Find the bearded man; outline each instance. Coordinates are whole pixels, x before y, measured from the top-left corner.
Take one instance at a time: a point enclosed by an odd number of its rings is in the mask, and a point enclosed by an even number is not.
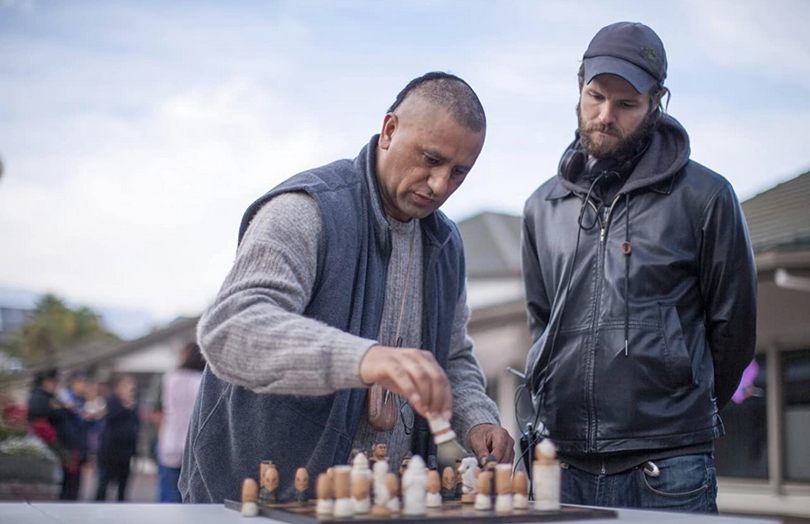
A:
[[[524,212],[522,256],[532,347],[528,355],[525,392],[531,395],[533,412],[528,422],[541,429],[531,440],[548,435],[558,445],[562,468],[562,502],[600,506],[663,508],[716,514],[716,476],[712,457],[713,441],[725,433],[719,413],[731,397],[755,349],[757,279],[751,245],[741,207],[728,180],[690,159],[689,136],[682,126],[662,109],[667,62],[663,43],[652,29],[640,23],[621,22],[605,27],[596,34],[585,53],[579,73],[578,132],[563,156],[556,176],[542,185],[527,201]]]

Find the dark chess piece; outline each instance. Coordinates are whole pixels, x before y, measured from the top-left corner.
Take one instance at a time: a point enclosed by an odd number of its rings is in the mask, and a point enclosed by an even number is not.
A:
[[[456,500],[456,475],[452,467],[449,466],[444,468],[442,475],[442,486],[441,493],[443,500]]]
[[[267,461],[270,463],[263,463],[264,471],[261,481],[262,488],[259,493],[259,501],[262,505],[278,503],[279,499],[278,496],[279,476],[277,468],[274,463]]]
[[[309,479],[308,472],[306,468],[301,467],[296,470],[294,485],[295,489],[295,495],[294,497],[295,501],[303,505],[307,504],[309,500],[309,497],[307,492],[309,487]]]

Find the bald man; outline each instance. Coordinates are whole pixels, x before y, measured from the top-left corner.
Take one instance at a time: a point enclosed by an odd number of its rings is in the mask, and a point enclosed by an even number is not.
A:
[[[485,394],[485,380],[467,335],[468,318],[462,241],[455,225],[438,209],[466,179],[484,145],[486,126],[484,110],[474,91],[459,77],[442,73],[429,73],[408,83],[384,117],[381,129],[353,160],[342,160],[292,176],[251,205],[242,219],[236,260],[219,293],[198,324],[198,340],[208,361],[189,428],[179,489],[185,502],[216,502],[237,497],[241,478],[255,475],[261,459],[272,459],[279,468],[282,498],[292,498],[295,468],[305,466],[313,479],[332,465],[346,463],[353,448],[368,450],[376,443],[386,443],[393,471],[408,452],[426,457],[436,453],[425,417],[439,415],[449,419],[459,439],[476,457],[512,462],[514,441],[500,425],[496,405]],[[394,408],[389,419],[377,417],[383,405]],[[367,394],[372,385],[390,393],[381,396]]]

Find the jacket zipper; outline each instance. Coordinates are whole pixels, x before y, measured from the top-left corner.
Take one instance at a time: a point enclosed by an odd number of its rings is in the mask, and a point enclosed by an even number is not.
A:
[[[588,203],[594,210],[600,222],[600,240],[597,249],[597,280],[595,288],[595,296],[593,304],[593,317],[591,331],[591,343],[587,361],[587,385],[586,406],[588,414],[588,429],[587,444],[588,452],[596,452],[597,421],[594,395],[596,350],[598,337],[598,323],[604,270],[605,250],[605,242],[611,214],[620,197],[617,194],[609,209],[603,221],[596,206],[589,198]]]

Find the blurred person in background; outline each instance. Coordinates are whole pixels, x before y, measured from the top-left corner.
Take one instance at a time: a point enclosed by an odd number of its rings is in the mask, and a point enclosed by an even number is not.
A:
[[[81,436],[74,411],[65,406],[57,397],[58,373],[57,369],[50,369],[36,374],[34,381],[34,388],[29,399],[28,410],[28,420],[31,431],[42,439],[45,443],[54,448],[61,461],[63,475],[60,500],[77,500],[79,492],[80,468],[80,454],[77,450],[81,444],[80,440]]]
[[[71,438],[70,447],[65,451],[69,454],[66,458],[67,465],[63,496],[67,500],[77,500],[80,492],[82,466],[88,459],[88,431],[90,424],[85,412],[85,408],[88,377],[84,372],[74,371],[69,374],[67,380],[67,386],[58,391],[57,396],[60,403],[72,412],[72,418],[67,422]]]
[[[87,438],[88,460],[93,461],[97,455],[99,446],[100,435],[104,425],[103,418],[106,414],[106,408],[105,391],[103,386],[100,382],[93,380],[88,380],[86,390],[84,410],[89,424],[87,432]],[[106,391],[110,391],[108,387]]]
[[[159,467],[159,502],[181,503],[182,499],[178,487],[185,442],[191,415],[205,364],[205,360],[196,342],[189,342],[181,351],[179,368],[162,376],[160,399],[154,418],[159,427],[159,433],[157,447],[157,456]]]
[[[99,477],[96,501],[105,501],[107,489],[110,482],[117,482],[117,501],[125,501],[125,493],[130,471],[130,461],[136,454],[140,422],[137,411],[136,400],[136,385],[132,377],[124,375],[115,382],[113,394],[106,401],[106,414],[104,418],[104,427],[101,433],[98,455],[98,473]]]

